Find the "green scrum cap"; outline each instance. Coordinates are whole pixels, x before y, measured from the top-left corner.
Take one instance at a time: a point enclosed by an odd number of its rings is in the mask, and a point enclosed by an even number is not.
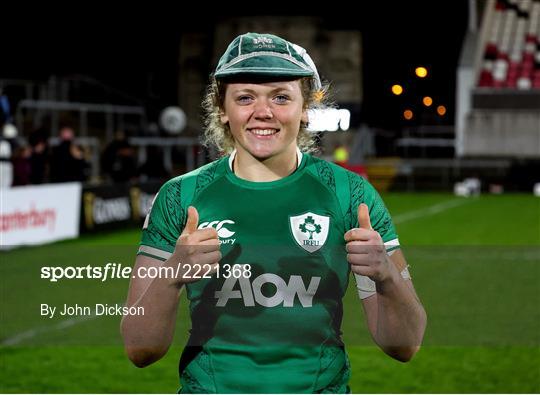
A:
[[[232,41],[219,61],[214,74],[215,79],[221,79],[236,76],[260,76],[277,77],[281,76],[288,77],[313,77],[316,82],[317,87],[320,87],[320,80],[315,65],[305,50],[301,47],[272,34],[246,33],[237,37]]]

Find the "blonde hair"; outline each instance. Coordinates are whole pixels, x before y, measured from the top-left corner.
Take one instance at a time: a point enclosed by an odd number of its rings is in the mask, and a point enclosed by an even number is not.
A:
[[[205,96],[202,102],[204,113],[204,125],[205,129],[202,141],[206,147],[214,147],[222,155],[230,154],[235,148],[233,137],[228,124],[221,123],[221,117],[224,107],[225,92],[227,84],[212,77],[206,91]],[[314,109],[328,106],[327,102],[328,84],[323,85],[320,89],[316,89],[311,77],[300,78],[302,94],[304,101],[304,109]],[[317,152],[317,148],[314,134],[307,131],[307,123],[301,122],[299,133],[297,139],[297,145],[302,152]]]

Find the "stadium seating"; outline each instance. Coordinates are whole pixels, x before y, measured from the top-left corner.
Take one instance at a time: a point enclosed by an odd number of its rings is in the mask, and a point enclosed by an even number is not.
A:
[[[523,90],[540,89],[540,0],[497,0],[484,50],[482,68],[479,74],[478,87],[497,88],[506,88]]]
[[[468,33],[458,71],[458,81],[456,135],[456,152],[459,157],[478,158],[520,158],[520,160],[530,160],[540,158],[540,0],[488,0],[477,4],[483,5],[481,21],[477,29],[472,29]]]

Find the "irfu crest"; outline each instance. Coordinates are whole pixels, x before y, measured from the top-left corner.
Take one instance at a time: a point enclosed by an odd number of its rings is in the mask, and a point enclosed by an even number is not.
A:
[[[327,239],[329,230],[330,218],[326,216],[322,216],[309,212],[301,215],[290,217],[290,227],[293,237],[300,247],[311,253],[318,250],[323,246]]]

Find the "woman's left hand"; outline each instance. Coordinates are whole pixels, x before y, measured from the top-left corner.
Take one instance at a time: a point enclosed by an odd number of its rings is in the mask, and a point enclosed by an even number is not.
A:
[[[353,272],[360,275],[366,276],[376,282],[382,282],[389,278],[392,274],[392,264],[387,253],[382,239],[379,233],[373,230],[371,226],[368,207],[365,203],[361,203],[358,208],[358,218],[359,228],[354,228],[346,232],[344,236],[346,241],[347,259]]]

